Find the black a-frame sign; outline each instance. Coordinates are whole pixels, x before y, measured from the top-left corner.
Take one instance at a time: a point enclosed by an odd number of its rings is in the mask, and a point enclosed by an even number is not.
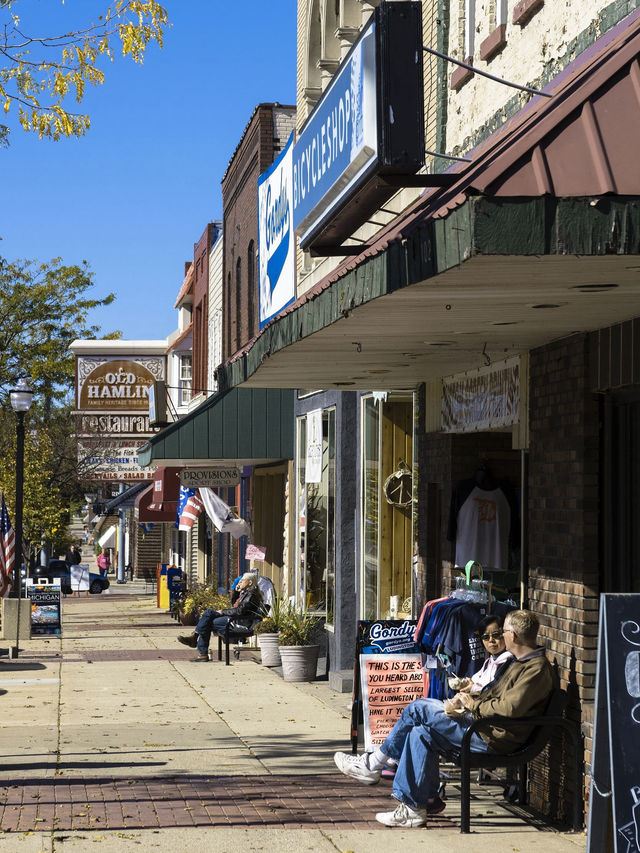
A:
[[[598,646],[590,805],[588,826],[587,853],[600,853],[607,849],[608,826],[613,826],[614,853],[640,853],[640,594],[602,594],[600,602],[599,635]]]

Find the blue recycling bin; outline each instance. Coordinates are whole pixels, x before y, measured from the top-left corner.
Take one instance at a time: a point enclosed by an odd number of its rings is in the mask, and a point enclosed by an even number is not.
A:
[[[168,566],[166,570],[167,586],[169,594],[169,609],[171,610],[175,602],[176,602],[183,590],[183,584],[184,574],[181,569],[174,566]]]

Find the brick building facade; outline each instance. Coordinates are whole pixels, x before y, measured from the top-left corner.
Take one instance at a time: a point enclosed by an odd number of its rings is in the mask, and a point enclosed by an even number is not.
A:
[[[269,167],[286,144],[295,124],[295,107],[265,102],[256,107],[245,129],[222,180],[224,247],[223,276],[223,358],[227,359],[249,342],[259,330],[258,260],[258,229],[257,184],[259,176]]]

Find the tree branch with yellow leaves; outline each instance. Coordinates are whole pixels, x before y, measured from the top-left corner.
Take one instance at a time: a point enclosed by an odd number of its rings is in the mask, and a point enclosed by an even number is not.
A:
[[[142,64],[149,44],[154,41],[162,48],[164,32],[169,25],[166,9],[154,0],[120,0],[111,4],[97,20],[89,22],[85,27],[58,35],[29,34],[24,32],[17,10],[21,0],[0,0],[0,102],[6,115],[15,107],[23,130],[37,133],[39,137],[57,140],[63,137],[82,137],[90,126],[90,117],[85,113],[72,111],[65,105],[72,99],[79,105],[84,98],[86,84],[97,86],[104,84],[105,74],[100,65],[106,60],[113,61],[116,48],[120,46],[122,55]],[[4,128],[4,135],[0,130],[0,142],[8,137],[8,128]]]

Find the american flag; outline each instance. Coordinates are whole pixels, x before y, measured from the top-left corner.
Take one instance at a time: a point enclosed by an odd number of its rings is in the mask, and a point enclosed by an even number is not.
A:
[[[190,530],[203,508],[203,504],[195,489],[180,486],[179,501],[178,501],[176,525],[179,530],[186,531]]]
[[[3,494],[2,499],[0,513],[0,597],[4,598],[11,592],[13,585],[13,573],[15,562],[15,534],[11,524]]]

